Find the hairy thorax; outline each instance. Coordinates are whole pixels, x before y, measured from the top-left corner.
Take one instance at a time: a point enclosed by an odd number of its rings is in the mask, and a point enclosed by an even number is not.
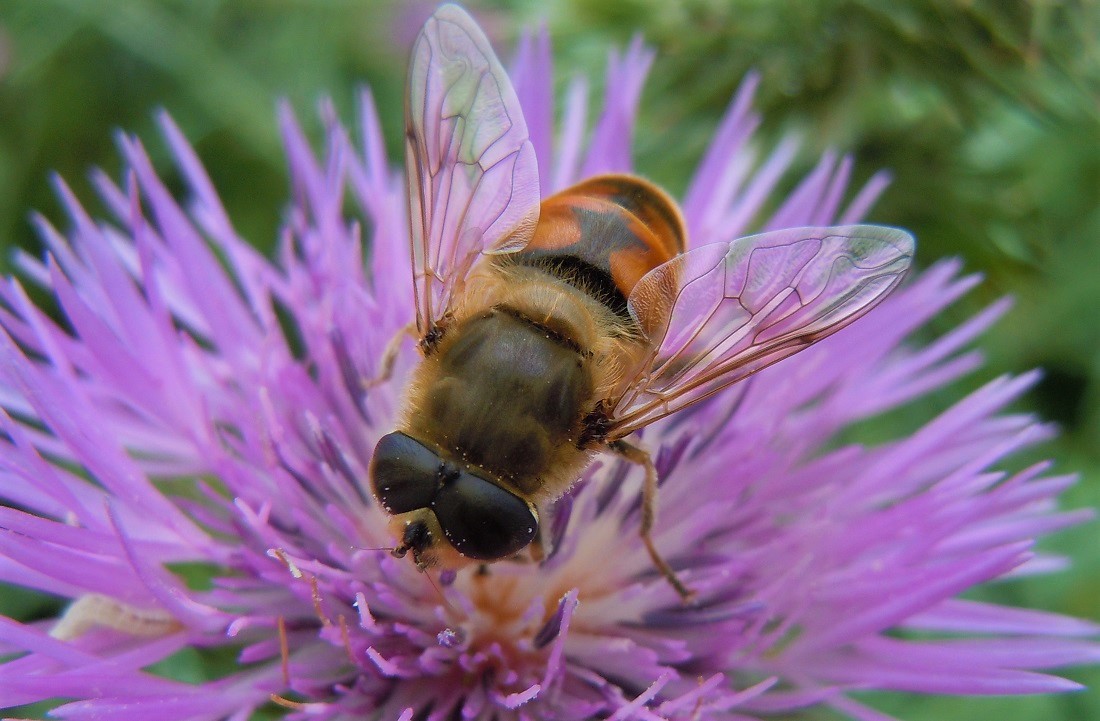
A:
[[[454,460],[482,470],[536,502],[559,496],[587,465],[592,451],[578,447],[586,421],[601,393],[623,376],[623,351],[638,348],[638,338],[624,321],[586,293],[538,269],[497,262],[471,274],[439,341],[419,366],[409,385],[408,414],[403,425],[409,435],[438,442],[440,452]]]

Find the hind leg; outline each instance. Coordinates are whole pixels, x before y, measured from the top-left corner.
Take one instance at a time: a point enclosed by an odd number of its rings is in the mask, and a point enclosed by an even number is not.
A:
[[[621,457],[631,462],[642,466],[645,470],[645,478],[642,494],[642,512],[640,530],[640,535],[653,563],[677,592],[685,603],[691,601],[694,595],[679,579],[674,571],[657,550],[652,538],[652,530],[655,520],[658,489],[658,475],[649,453],[641,448],[622,440],[608,443],[608,448]]]

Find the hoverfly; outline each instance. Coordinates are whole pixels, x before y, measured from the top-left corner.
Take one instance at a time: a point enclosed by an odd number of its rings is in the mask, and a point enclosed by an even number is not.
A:
[[[428,19],[412,50],[406,105],[406,159],[417,336],[422,357],[409,382],[398,428],[378,441],[370,469],[372,487],[400,540],[394,555],[410,553],[419,567],[449,569],[515,557],[528,546],[538,558],[540,510],[568,490],[597,453],[609,452],[645,467],[641,534],[653,562],[683,597],[690,594],[651,542],[658,478],[649,454],[626,439],[636,430],[700,401],[835,332],[865,314],[897,286],[911,263],[915,241],[902,230],[869,225],[789,229],[688,249],[677,203],[653,184],[631,175],[603,175],[541,200],[536,159],[516,93],[483,33],[463,10],[447,4]]]

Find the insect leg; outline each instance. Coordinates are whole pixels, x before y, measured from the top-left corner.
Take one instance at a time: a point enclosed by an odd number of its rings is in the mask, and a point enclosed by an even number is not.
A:
[[[653,563],[661,572],[685,602],[690,601],[695,594],[680,581],[675,572],[659,553],[654,544],[651,533],[655,521],[658,486],[658,474],[649,453],[641,448],[622,440],[616,440],[608,444],[609,449],[628,461],[643,466],[645,470],[645,479],[643,487],[642,499],[640,535]]]
[[[391,378],[398,353],[406,336],[415,338],[417,334],[416,322],[412,322],[398,330],[388,343],[383,352],[379,371],[373,378],[363,379],[362,383],[365,391],[387,381]]]

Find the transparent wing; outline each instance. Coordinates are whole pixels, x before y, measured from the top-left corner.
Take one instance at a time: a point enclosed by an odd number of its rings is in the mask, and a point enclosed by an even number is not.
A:
[[[410,63],[406,107],[406,164],[409,187],[409,213],[418,329],[423,337],[443,316],[471,266],[481,253],[513,252],[526,246],[538,220],[539,188],[535,154],[514,88],[484,35],[470,16],[454,5],[444,5],[428,20],[414,44]]]
[[[787,229],[696,248],[651,271],[636,286],[627,301],[632,314],[648,331],[654,348],[638,374],[624,385],[624,390],[611,407],[611,441],[700,400],[800,350],[846,326],[875,306],[900,282],[911,263],[915,245],[912,236],[902,230],[878,226],[856,226]]]

